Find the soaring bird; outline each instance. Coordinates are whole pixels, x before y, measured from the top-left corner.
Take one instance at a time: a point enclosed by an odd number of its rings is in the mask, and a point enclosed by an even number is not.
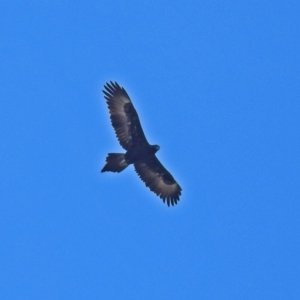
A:
[[[155,154],[160,148],[158,145],[150,145],[147,140],[144,133],[137,113],[130,98],[124,88],[120,86],[117,82],[111,82],[104,85],[103,93],[107,103],[111,121],[113,127],[120,145],[126,150],[126,153],[109,153],[106,159],[106,163],[101,172],[111,171],[112,172],[122,172],[128,165],[133,164],[136,172],[147,187],[163,200],[168,206],[177,204],[182,190],[180,186],[173,177],[159,161]]]

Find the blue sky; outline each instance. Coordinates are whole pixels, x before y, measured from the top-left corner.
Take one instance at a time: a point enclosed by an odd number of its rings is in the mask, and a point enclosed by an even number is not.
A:
[[[0,168],[0,241],[0,299],[252,299],[300,299],[300,200],[299,176],[300,88],[300,5],[298,1],[90,1],[2,1],[0,5],[0,81]],[[184,189],[178,206],[169,208],[143,185],[131,166],[120,174],[100,173],[107,153],[123,151],[115,137],[101,90],[108,80],[116,81],[127,90],[137,110],[149,142],[162,146],[157,155]]]

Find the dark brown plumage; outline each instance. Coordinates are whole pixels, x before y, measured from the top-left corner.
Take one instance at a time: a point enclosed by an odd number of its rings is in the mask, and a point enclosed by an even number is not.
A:
[[[159,149],[159,145],[150,145],[147,140],[142,129],[138,115],[125,89],[120,87],[117,82],[111,82],[105,84],[103,92],[109,109],[111,122],[121,146],[128,152],[124,153],[109,153],[106,159],[106,163],[101,172],[111,171],[112,172],[121,172],[130,164],[134,165],[135,170],[147,187],[157,195],[165,202],[166,200],[167,206],[177,204],[182,190],[171,174],[167,171],[157,158],[155,154]]]

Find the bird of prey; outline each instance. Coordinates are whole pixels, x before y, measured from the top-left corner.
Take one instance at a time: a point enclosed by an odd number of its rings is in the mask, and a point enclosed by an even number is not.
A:
[[[176,204],[179,200],[182,189],[173,177],[165,168],[154,154],[161,148],[157,145],[150,145],[147,140],[144,133],[137,113],[126,91],[116,82],[111,81],[104,86],[103,93],[107,103],[111,121],[113,127],[120,145],[126,150],[126,153],[109,153],[106,159],[106,163],[101,172],[111,171],[112,172],[122,172],[128,165],[133,164],[136,172],[147,187],[163,200],[168,206]]]

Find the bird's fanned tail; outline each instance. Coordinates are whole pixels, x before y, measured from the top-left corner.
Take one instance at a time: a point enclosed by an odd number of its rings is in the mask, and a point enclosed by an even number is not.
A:
[[[124,170],[129,164],[127,162],[125,158],[125,154],[119,153],[109,153],[106,159],[106,163],[101,172],[111,171],[112,172],[120,172]]]

